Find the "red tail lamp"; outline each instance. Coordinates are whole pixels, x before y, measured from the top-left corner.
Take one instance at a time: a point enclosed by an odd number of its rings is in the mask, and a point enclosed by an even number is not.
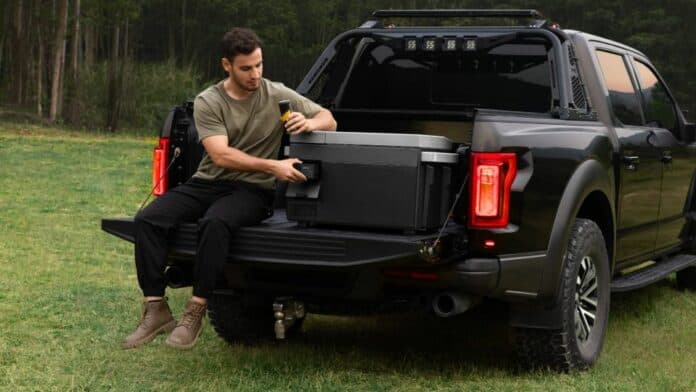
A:
[[[469,228],[502,228],[508,225],[509,220],[510,198],[510,189],[517,172],[516,163],[516,155],[512,153],[471,153],[470,175],[471,181],[470,185],[471,193],[469,211]]]
[[[165,193],[168,188],[167,173],[166,173],[168,165],[170,140],[169,138],[160,138],[157,147],[156,146],[153,153],[152,172],[152,179],[153,193],[155,196],[159,196]]]

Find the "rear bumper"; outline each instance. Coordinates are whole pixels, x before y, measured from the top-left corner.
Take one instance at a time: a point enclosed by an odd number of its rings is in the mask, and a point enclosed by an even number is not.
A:
[[[410,234],[338,230],[303,227],[284,219],[284,212],[281,218],[272,218],[257,226],[241,228],[232,241],[229,259],[220,283],[226,288],[258,291],[276,295],[289,295],[320,299],[339,299],[351,301],[379,301],[392,296],[425,295],[447,291],[464,292],[511,301],[533,301],[537,299],[543,266],[546,261],[546,252],[509,255],[487,258],[473,258],[461,252],[439,264],[430,264],[419,257],[419,249],[427,242],[435,239],[436,234]],[[195,224],[183,224],[170,237],[170,265],[188,267],[192,265],[196,253],[197,233]],[[102,230],[133,243],[135,230],[132,218],[102,219]],[[459,249],[466,249],[464,228],[451,224],[447,229],[445,237],[459,241]]]

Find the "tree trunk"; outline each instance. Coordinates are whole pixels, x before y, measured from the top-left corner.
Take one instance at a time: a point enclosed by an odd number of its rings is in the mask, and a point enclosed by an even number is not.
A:
[[[57,109],[57,113],[63,116],[63,106],[65,98],[64,87],[65,83],[66,69],[67,45],[67,35],[62,42],[61,47],[62,52],[61,56],[59,77],[58,94]],[[66,26],[67,28],[67,21]]]
[[[70,53],[69,72],[64,72],[63,81],[67,80],[67,84],[68,88],[67,93],[63,95],[67,105],[66,110],[60,110],[64,115],[66,122],[74,125],[80,123],[80,111],[81,113],[79,94],[80,90],[79,88],[80,82],[79,78],[81,55],[81,27],[80,23],[81,13],[81,0],[74,0],[73,7],[73,18],[71,27],[70,44]]]
[[[4,47],[6,39],[8,19],[6,15],[7,15],[8,3],[2,6],[2,12],[0,22],[0,75],[4,75],[3,71],[5,65],[3,61],[4,57]],[[0,76],[0,83],[2,83],[2,79]]]
[[[80,48],[80,21],[81,13],[80,8],[81,0],[74,0],[74,9],[73,14],[74,22],[72,28],[71,62],[72,80],[73,82],[77,80],[79,70]]]
[[[168,45],[168,54],[169,60],[173,63],[171,64],[176,64],[176,58],[175,39],[175,35],[174,26],[171,24],[169,24]]]
[[[188,51],[188,40],[186,32],[186,24],[187,4],[186,0],[182,0],[181,7],[181,19],[180,23],[181,43],[181,64],[183,65],[187,59],[189,54]]]
[[[9,72],[5,71],[7,69],[11,69],[7,63],[7,58],[5,55],[6,45],[11,46],[7,43],[10,42],[8,37],[9,33],[10,19],[9,15],[11,11],[10,3],[6,2],[2,10],[2,18],[0,21],[2,30],[0,30],[0,84],[7,87],[4,83],[9,83],[8,78]],[[0,95],[0,99],[4,98],[2,93]]]
[[[38,50],[37,68],[36,77],[37,75],[36,81],[37,85],[36,86],[37,116],[42,117],[43,115],[43,109],[42,105],[43,93],[43,78],[44,66],[43,62],[45,50],[41,30],[41,26],[38,26],[37,32]]]
[[[116,84],[115,88],[116,94],[114,105],[114,119],[111,130],[114,132],[119,128],[120,116],[122,111],[124,91],[124,83],[126,76],[126,69],[129,65],[129,53],[130,49],[129,42],[129,21],[126,19],[122,37],[121,36],[122,46],[121,55],[117,62],[118,66],[117,72],[118,76],[116,80]]]
[[[120,28],[117,24],[114,28],[111,50],[111,54],[107,71],[109,80],[107,125],[107,129],[112,132],[116,131],[118,125],[119,97],[119,76],[120,74],[118,65],[120,37]]]
[[[123,44],[122,59],[124,60],[128,58],[130,54],[129,39],[129,21],[127,20],[126,19],[125,24],[123,40]],[[122,69],[121,73],[123,76],[123,66]]]
[[[59,102],[62,98],[60,95],[60,87],[61,71],[63,60],[65,37],[67,26],[67,14],[68,0],[60,0],[58,11],[58,24],[55,41],[53,63],[52,67],[53,71],[51,94],[51,104],[50,108],[49,119],[51,122],[55,122],[57,117]]]
[[[23,0],[17,0],[14,17],[13,35],[15,45],[11,53],[12,57],[11,60],[13,64],[11,72],[16,83],[14,87],[13,95],[13,99],[16,104],[23,104],[24,74],[24,50],[25,46],[24,39],[23,18],[24,4]]]
[[[84,47],[85,45],[84,54],[84,63],[87,68],[91,68],[93,64],[94,60],[95,46],[94,30],[94,26],[88,25],[84,27]]]

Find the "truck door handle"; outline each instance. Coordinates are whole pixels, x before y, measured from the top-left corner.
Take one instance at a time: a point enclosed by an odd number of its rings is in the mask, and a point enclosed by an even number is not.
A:
[[[657,145],[655,143],[656,135],[655,131],[651,130],[652,131],[649,131],[647,136],[646,139],[647,144],[654,147]]]
[[[630,156],[624,156],[623,158],[623,162],[624,164],[628,170],[636,170],[637,166],[640,162],[640,157],[638,156],[632,155]]]
[[[672,163],[673,157],[672,159],[671,153],[667,152],[664,152],[661,161],[666,164]]]

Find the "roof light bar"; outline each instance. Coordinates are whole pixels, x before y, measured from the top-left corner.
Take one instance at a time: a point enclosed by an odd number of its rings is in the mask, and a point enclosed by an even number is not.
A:
[[[444,9],[422,10],[409,10],[398,9],[394,10],[377,10],[373,12],[372,16],[377,18],[396,17],[480,17],[503,18],[509,17],[532,18],[542,18],[543,16],[539,11],[532,9],[500,9],[496,10],[484,9]]]

